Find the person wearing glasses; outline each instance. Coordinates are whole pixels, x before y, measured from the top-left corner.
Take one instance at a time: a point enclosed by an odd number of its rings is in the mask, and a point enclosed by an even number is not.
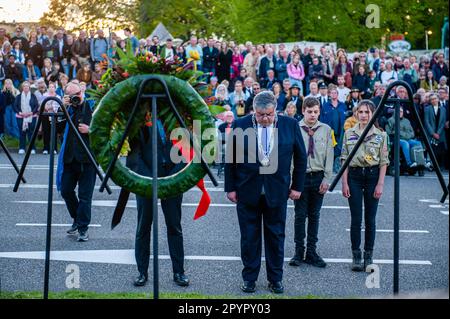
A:
[[[236,205],[241,237],[241,257],[244,267],[242,272],[243,282],[241,290],[247,293],[256,292],[256,284],[261,266],[262,244],[262,235],[264,231],[264,241],[268,286],[273,293],[284,293],[284,288],[282,283],[283,271],[285,231],[287,203],[288,198],[295,200],[299,199],[303,190],[306,168],[306,154],[305,147],[298,122],[294,119],[276,114],[277,101],[273,93],[269,91],[263,91],[255,96],[253,102],[254,113],[238,119],[232,125],[233,130],[228,139],[225,164],[225,183],[224,187],[228,199]],[[291,164],[293,158],[293,173],[291,179]]]
[[[67,122],[58,162],[58,166],[56,178],[58,191],[60,191],[73,221],[72,225],[67,232],[70,236],[78,233],[77,241],[84,242],[88,240],[88,228],[91,218],[91,208],[92,198],[96,177],[95,166],[89,161],[89,157],[76,137],[75,133],[70,128]],[[71,81],[66,87],[64,93],[63,103],[67,107],[72,120],[86,145],[89,147],[89,127],[92,117],[92,111],[88,104],[84,99],[80,85]],[[78,184],[78,196],[74,191]]]

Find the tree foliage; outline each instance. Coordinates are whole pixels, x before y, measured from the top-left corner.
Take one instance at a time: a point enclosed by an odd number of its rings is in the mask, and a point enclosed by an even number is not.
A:
[[[337,42],[338,46],[353,50],[376,46],[380,46],[383,36],[389,43],[389,36],[395,33],[406,34],[404,38],[412,44],[412,48],[425,48],[425,30],[432,30],[433,34],[429,38],[429,48],[438,48],[440,44],[440,36],[443,20],[448,11],[448,1],[444,0],[352,0],[346,1],[324,0],[226,0],[95,0],[73,0],[72,3],[80,7],[84,23],[79,24],[78,29],[94,25],[101,19],[109,19],[112,28],[126,25],[137,26],[141,37],[148,36],[158,23],[162,22],[172,34],[185,40],[193,33],[199,36],[207,36],[214,35],[242,43],[249,40],[255,43],[267,43],[308,41]],[[61,25],[67,18],[66,0],[52,0],[50,12],[43,17],[42,22],[54,25]],[[379,6],[380,11],[379,28],[370,28],[366,26],[366,19],[372,12],[366,12],[366,7],[371,4]]]
[[[56,27],[63,26],[70,31],[77,31],[83,29],[110,28],[113,30],[128,26],[136,26],[138,19],[139,21],[137,2],[130,0],[73,0],[69,3],[64,0],[51,0],[48,11],[43,16],[40,21],[41,24]]]

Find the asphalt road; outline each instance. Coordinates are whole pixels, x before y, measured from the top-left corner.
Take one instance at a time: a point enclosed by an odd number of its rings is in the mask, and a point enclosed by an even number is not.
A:
[[[112,195],[95,190],[89,241],[84,243],[76,242],[76,237],[66,235],[66,230],[71,221],[62,199],[55,189],[54,194],[52,239],[51,244],[50,291],[61,291],[72,289],[101,292],[152,291],[152,269],[150,268],[150,281],[146,287],[136,288],[131,284],[137,273],[134,257],[134,238],[136,223],[134,195],[120,225],[111,231],[110,226],[112,214],[120,190],[115,187]],[[327,297],[391,297],[393,292],[393,177],[387,177],[384,191],[377,217],[377,230],[374,258],[379,271],[369,277],[369,273],[355,273],[350,270],[351,254],[349,230],[350,216],[347,201],[341,196],[339,189],[326,195],[320,221],[318,252],[328,263],[326,268],[320,269],[307,265],[294,268],[285,263],[284,270],[285,295],[294,296],[312,295]],[[203,294],[243,296],[240,290],[242,265],[240,259],[239,229],[235,207],[227,201],[223,189],[223,182],[217,189],[208,181],[207,186],[211,191],[212,204],[206,216],[194,221],[193,216],[201,194],[196,188],[183,195],[183,227],[186,259],[185,267],[192,284],[186,288],[177,287],[173,282],[163,215],[159,214],[160,292],[198,292]],[[0,287],[4,291],[34,291],[43,289],[45,239],[47,212],[48,155],[33,155],[26,171],[27,184],[22,184],[17,193],[12,190],[16,175],[4,153],[0,152]],[[449,242],[448,199],[443,206],[438,201],[442,194],[436,177],[430,172],[424,177],[401,177],[400,248],[400,292],[407,294],[443,294],[448,296],[449,274]],[[286,262],[294,252],[293,233],[294,210],[290,201],[288,211],[285,251]],[[257,294],[268,294],[264,262],[257,284]],[[79,283],[71,281],[78,272],[72,269],[79,270]],[[20,163],[24,157],[14,154],[15,159]],[[448,171],[444,176],[448,181]]]

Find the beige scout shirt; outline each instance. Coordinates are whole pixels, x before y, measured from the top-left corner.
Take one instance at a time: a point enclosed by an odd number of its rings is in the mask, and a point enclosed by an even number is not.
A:
[[[387,134],[375,127],[372,127],[350,163],[349,167],[358,167],[381,166],[389,164],[389,155],[387,141]],[[345,161],[363,132],[357,123],[353,128],[348,129],[345,133],[343,143],[341,155],[341,159]]]
[[[314,159],[311,155],[307,157],[307,173],[314,172],[324,171],[324,178],[323,182],[330,184],[331,183],[334,157],[334,150],[331,133],[331,128],[326,124],[319,121],[311,128],[314,129],[318,128],[313,135],[314,145]],[[307,154],[308,153],[309,135],[301,126],[308,126],[302,118],[299,124]]]

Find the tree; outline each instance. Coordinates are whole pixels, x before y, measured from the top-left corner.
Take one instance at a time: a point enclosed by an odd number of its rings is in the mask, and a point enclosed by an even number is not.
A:
[[[136,22],[139,20],[137,4],[136,1],[128,0],[72,0],[71,4],[67,5],[67,1],[61,0],[51,0],[48,12],[44,14],[40,21],[42,25],[57,27],[62,26],[66,27],[70,31],[77,31],[83,29],[110,28],[113,30],[127,26],[136,26]]]

